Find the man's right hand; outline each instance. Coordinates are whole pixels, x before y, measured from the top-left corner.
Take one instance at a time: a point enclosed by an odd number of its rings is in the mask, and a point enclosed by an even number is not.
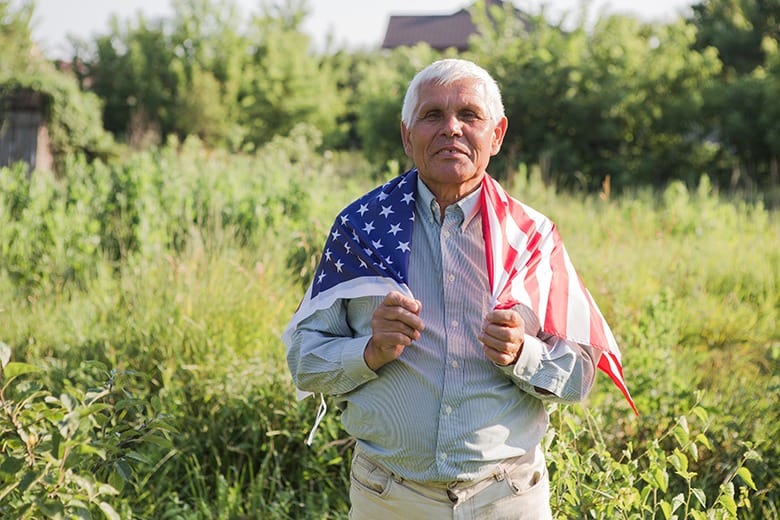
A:
[[[419,338],[424,325],[420,318],[421,302],[410,298],[397,291],[391,291],[373,313],[372,318],[372,338],[368,341],[364,354],[364,358],[368,367],[375,371],[385,364],[398,358],[406,347]]]

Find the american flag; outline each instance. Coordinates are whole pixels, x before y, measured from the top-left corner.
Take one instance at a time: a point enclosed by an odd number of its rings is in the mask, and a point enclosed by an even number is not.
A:
[[[517,303],[525,304],[535,311],[545,332],[602,350],[599,368],[608,374],[622,392],[635,412],[636,408],[624,382],[618,346],[604,318],[573,267],[555,226],[542,214],[510,197],[494,179],[485,174],[481,194],[483,231],[486,247],[486,266],[495,307],[507,308]],[[412,241],[417,170],[413,169],[366,194],[346,207],[337,217],[332,227],[312,282],[283,335],[284,344],[290,346],[293,332],[300,322],[318,310],[330,307],[337,299],[364,296],[383,296],[393,289],[413,297],[408,285],[408,267]]]

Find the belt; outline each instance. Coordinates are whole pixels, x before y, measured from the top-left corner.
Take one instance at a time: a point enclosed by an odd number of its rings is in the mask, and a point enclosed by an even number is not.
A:
[[[524,455],[502,461],[490,472],[486,475],[473,480],[458,480],[447,482],[418,482],[405,479],[389,471],[365,455],[360,448],[356,447],[355,458],[361,458],[390,475],[395,482],[431,499],[455,503],[467,500],[485,489],[495,482],[503,481],[511,470],[518,465],[533,461],[535,454],[533,450]]]

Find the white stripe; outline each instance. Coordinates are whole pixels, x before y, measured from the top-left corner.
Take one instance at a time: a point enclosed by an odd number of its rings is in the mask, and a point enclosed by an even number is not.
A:
[[[503,233],[503,229],[495,211],[495,207],[489,197],[484,197],[487,202],[483,218],[487,218],[491,236],[490,244],[492,255],[492,266],[493,277],[491,290],[493,307],[497,304],[497,299],[501,289],[507,282],[508,276],[503,267],[503,263],[504,253],[502,249],[502,241],[496,238],[498,233]]]
[[[568,278],[568,300],[567,305],[566,328],[567,335],[578,343],[591,344],[590,329],[591,324],[590,309],[590,302],[584,293],[580,284],[580,280],[568,255],[564,249],[563,254],[563,259]]]

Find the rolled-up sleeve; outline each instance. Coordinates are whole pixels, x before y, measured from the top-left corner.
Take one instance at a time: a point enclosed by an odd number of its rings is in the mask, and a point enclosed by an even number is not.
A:
[[[520,313],[525,323],[525,333],[523,349],[515,364],[500,368],[509,377],[523,390],[536,396],[541,400],[563,402],[581,402],[592,388],[600,353],[597,349],[558,337],[543,333],[535,314],[526,306],[516,306],[515,310]]]

